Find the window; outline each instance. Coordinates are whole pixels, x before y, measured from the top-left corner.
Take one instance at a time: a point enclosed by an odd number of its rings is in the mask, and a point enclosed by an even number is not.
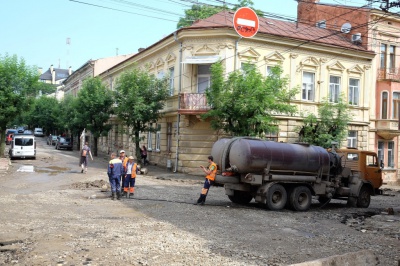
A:
[[[381,44],[380,59],[380,68],[386,68],[386,53],[387,45],[385,44]]]
[[[266,75],[267,76],[271,76],[272,74],[272,66],[267,66]]]
[[[148,132],[147,147],[148,151],[152,151],[152,132]],[[151,128],[151,125],[150,126]]]
[[[334,76],[330,76],[329,93],[329,101],[333,103],[338,103],[340,91],[340,77]]]
[[[359,79],[354,79],[350,78],[349,85],[349,104],[352,105],[359,105]]]
[[[174,92],[174,67],[171,67],[169,70],[169,95],[172,96],[173,96]]]
[[[266,132],[265,134],[265,138],[266,140],[275,141],[277,142],[278,140],[278,133],[276,132]]]
[[[387,166],[391,168],[395,167],[394,166],[394,142],[392,141],[388,141],[388,150],[387,154],[388,160]]]
[[[316,27],[325,29],[326,27],[326,21],[324,20],[320,20],[322,21],[318,21],[316,24]]]
[[[160,151],[160,131],[157,131],[156,133],[155,148],[156,151]]]
[[[302,99],[304,100],[313,101],[314,99],[314,86],[315,74],[313,73],[307,72],[303,72],[303,80],[302,95]]]
[[[382,119],[387,119],[388,115],[387,117],[388,100],[388,94],[387,92],[383,92],[382,95],[382,100],[381,111],[381,115]]]
[[[376,166],[374,167],[378,166],[378,164],[376,156],[372,155],[366,155],[366,165],[369,166]]]
[[[378,141],[378,161],[380,162],[382,161],[383,163],[385,159],[384,156],[384,142],[382,141]]]
[[[347,143],[347,147],[350,147],[357,148],[357,131],[349,131],[348,134]]]
[[[251,70],[255,68],[255,65],[250,63],[243,63],[242,61],[241,66],[241,70],[246,72],[247,71]]]
[[[198,87],[198,93],[205,93],[206,89],[210,87],[211,83],[211,77],[210,66],[212,65],[198,65],[197,81]]]
[[[173,123],[169,122],[167,124],[167,152],[171,152],[172,142],[172,124]]]
[[[395,72],[395,46],[391,45],[389,47],[389,65],[390,71],[391,73]]]
[[[157,78],[160,79],[162,79],[164,76],[164,70],[160,70],[157,74]]]
[[[393,117],[394,119],[398,119],[399,118],[398,113],[399,115],[400,101],[400,93],[398,92],[394,92],[393,95]]]

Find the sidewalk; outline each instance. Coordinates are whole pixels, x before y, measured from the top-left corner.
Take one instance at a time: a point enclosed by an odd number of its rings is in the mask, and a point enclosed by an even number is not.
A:
[[[11,164],[10,160],[8,159],[10,158],[0,158],[0,173],[2,172],[6,172],[9,168],[9,167]]]

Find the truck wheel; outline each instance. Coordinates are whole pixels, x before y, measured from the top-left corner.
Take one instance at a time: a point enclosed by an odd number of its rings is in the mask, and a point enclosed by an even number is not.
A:
[[[371,197],[371,193],[369,188],[368,187],[364,185],[361,189],[357,199],[357,203],[356,206],[360,208],[368,208],[370,204]]]
[[[242,204],[248,204],[253,198],[253,196],[248,192],[235,190],[233,196],[229,195],[228,197],[233,203]]]
[[[309,188],[305,186],[297,186],[299,187],[295,187],[290,195],[290,204],[293,210],[298,211],[307,211],[310,207],[312,201],[312,197],[311,192]]]
[[[286,204],[287,200],[287,193],[285,189],[282,185],[278,184],[273,184],[268,190],[266,194],[266,206],[271,210],[280,210],[284,208]]]

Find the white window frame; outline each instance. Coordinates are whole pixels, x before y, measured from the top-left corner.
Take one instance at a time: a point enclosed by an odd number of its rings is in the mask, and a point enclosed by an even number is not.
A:
[[[349,96],[348,94],[349,100],[348,98],[349,105],[353,106],[357,106],[359,105],[360,97],[360,79],[354,78],[349,78]],[[355,85],[351,85],[351,81],[353,80],[357,81],[357,86]]]
[[[383,163],[385,160],[385,154],[384,156],[385,150],[385,142],[383,141],[378,141],[378,153],[377,155],[379,164],[382,160]]]
[[[304,71],[303,74],[302,93],[302,100],[309,101],[314,101],[315,93],[315,73],[311,72]],[[311,83],[306,83],[305,78],[305,74],[310,74],[311,76]]]
[[[157,131],[155,135],[156,138],[155,143],[155,150],[156,152],[160,152],[161,140],[160,141],[161,132],[159,131]]]
[[[164,70],[161,70],[157,72],[157,79],[160,79],[164,78],[165,75]]]
[[[148,151],[152,151],[152,132],[149,131],[148,133],[147,140],[147,149]]]
[[[206,89],[210,87],[211,85],[211,73],[209,69],[209,73],[205,74],[199,74],[199,67],[205,65],[198,65],[197,68],[197,92],[200,93],[205,93]],[[203,90],[202,88],[200,91],[200,84],[204,83],[202,82],[207,82],[207,87]],[[207,81],[200,81],[201,78],[207,78]],[[211,68],[211,64],[209,64],[209,68]]]
[[[394,158],[395,150],[394,152],[395,148],[394,141],[388,141],[387,155],[388,157],[387,167],[390,168],[394,168]]]
[[[340,90],[341,77],[339,76],[330,75],[329,92],[329,102],[334,103],[338,103],[339,100]],[[334,83],[332,80],[332,78],[338,78],[337,83]]]
[[[175,73],[174,67],[170,67],[172,68],[169,68],[169,95],[172,96],[174,95],[174,71]]]
[[[399,110],[400,100],[400,92],[396,91],[392,93],[392,119],[399,119],[399,112],[398,108]],[[394,96],[397,95],[396,97]]]
[[[389,115],[388,111],[389,103],[389,92],[385,91],[384,90],[381,94],[381,119],[388,119]],[[386,93],[386,100],[384,103],[384,96]],[[384,108],[385,106],[383,105],[386,105],[386,108]],[[385,117],[384,115],[385,113]]]
[[[353,130],[349,130],[348,132],[347,143],[347,147],[350,147],[357,148],[357,138],[358,132]]]

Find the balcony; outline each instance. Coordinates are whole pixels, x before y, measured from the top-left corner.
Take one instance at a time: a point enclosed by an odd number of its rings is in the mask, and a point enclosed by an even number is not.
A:
[[[379,68],[378,71],[377,76],[377,80],[388,80],[399,81],[400,83],[400,68]]]
[[[178,111],[180,114],[189,115],[191,114],[194,115],[206,113],[207,111],[211,109],[211,107],[207,104],[206,95],[201,93],[183,93],[181,94],[180,103],[180,107]]]
[[[399,124],[400,123],[396,120],[379,120],[377,121],[376,122],[377,134],[383,138],[389,140],[400,135]]]

